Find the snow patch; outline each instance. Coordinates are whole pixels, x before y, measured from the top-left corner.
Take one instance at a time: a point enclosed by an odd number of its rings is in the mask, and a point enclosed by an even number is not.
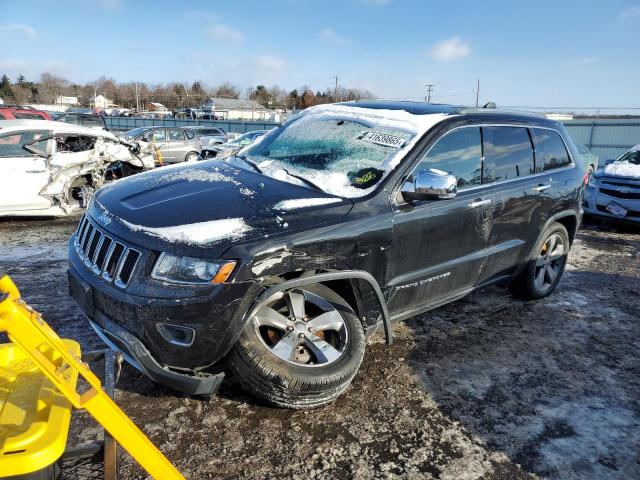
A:
[[[635,164],[625,161],[623,162],[618,161],[611,163],[605,167],[604,172],[606,175],[626,177],[636,178],[640,178],[640,164]]]
[[[178,172],[173,172],[170,174],[163,176],[159,179],[164,182],[186,181],[191,182],[197,181],[204,182],[230,182],[240,186],[241,183],[229,176],[217,171],[209,171],[197,169],[191,169]]]
[[[275,210],[291,210],[334,203],[342,201],[342,199],[338,198],[302,198],[300,199],[294,199],[284,200],[277,203],[274,207]]]
[[[170,242],[181,242],[199,245],[206,245],[224,239],[230,239],[237,240],[243,237],[252,228],[246,224],[242,218],[230,218],[225,219],[181,225],[169,227],[159,227],[159,228],[136,225],[120,219],[122,223],[133,231],[139,231],[149,235],[157,237]]]

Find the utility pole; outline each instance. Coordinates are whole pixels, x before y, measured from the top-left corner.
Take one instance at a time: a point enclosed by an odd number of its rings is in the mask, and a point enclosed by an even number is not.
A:
[[[139,112],[140,110],[139,99],[138,84],[139,83],[135,82],[135,86],[136,102],[136,111]]]
[[[476,97],[475,107],[478,108],[479,106],[479,97],[480,83],[480,79],[477,79]]]
[[[334,100],[337,101],[338,101],[338,84],[339,78],[336,74],[335,76],[331,77],[335,79]]]
[[[428,103],[432,102],[431,101],[431,96],[433,89],[434,86],[435,88],[435,84],[426,84],[425,86],[427,89],[427,96],[425,97],[425,101]]]

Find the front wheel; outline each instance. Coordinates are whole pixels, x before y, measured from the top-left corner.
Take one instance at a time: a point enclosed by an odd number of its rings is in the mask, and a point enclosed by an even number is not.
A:
[[[256,396],[273,405],[289,408],[311,408],[330,403],[346,390],[358,370],[364,356],[365,336],[360,320],[349,306],[340,296],[324,285],[316,284],[279,293],[268,299],[246,325],[239,340],[232,350],[229,359],[233,370],[243,387]]]
[[[538,242],[534,250],[534,255],[522,272],[510,285],[510,289],[517,297],[528,300],[544,298],[552,293],[558,285],[565,268],[570,247],[569,235],[565,227],[561,224],[556,222],[549,226]]]

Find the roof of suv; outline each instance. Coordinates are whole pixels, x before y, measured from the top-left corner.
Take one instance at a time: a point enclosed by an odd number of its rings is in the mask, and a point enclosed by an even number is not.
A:
[[[357,101],[343,102],[338,105],[349,106],[363,108],[394,110],[402,110],[415,115],[423,115],[443,113],[448,114],[459,113],[463,107],[444,104],[437,104],[422,102],[382,100],[355,100]]]

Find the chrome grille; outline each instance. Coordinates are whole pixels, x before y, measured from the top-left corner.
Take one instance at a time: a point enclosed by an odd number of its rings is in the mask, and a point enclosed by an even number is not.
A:
[[[85,214],[81,221],[76,232],[75,245],[76,252],[87,267],[95,274],[121,288],[126,287],[141,255],[139,251],[133,249],[115,240],[106,233],[97,228]]]

